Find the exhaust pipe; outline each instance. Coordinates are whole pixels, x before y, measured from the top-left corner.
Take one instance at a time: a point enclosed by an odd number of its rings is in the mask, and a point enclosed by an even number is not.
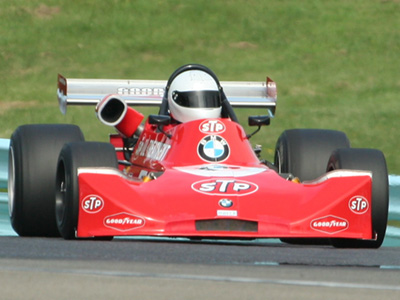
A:
[[[117,95],[108,95],[99,102],[96,107],[96,114],[99,120],[104,124],[110,126],[114,126],[120,134],[121,133],[124,137],[131,137],[135,134],[136,135],[140,135],[141,131],[143,130],[143,126],[140,125],[144,118],[143,114],[140,113],[127,105],[125,101]]]

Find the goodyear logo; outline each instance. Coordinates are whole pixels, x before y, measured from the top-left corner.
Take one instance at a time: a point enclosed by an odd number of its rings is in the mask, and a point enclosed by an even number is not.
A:
[[[337,217],[337,216],[336,216],[331,215],[327,216],[312,220],[311,222],[311,228],[317,231],[323,232],[328,234],[332,234],[346,230],[349,226],[349,222],[345,219]]]
[[[139,228],[144,226],[145,222],[146,221],[142,218],[126,213],[120,213],[115,215],[107,216],[104,220],[104,225],[107,227],[121,231],[125,231]]]

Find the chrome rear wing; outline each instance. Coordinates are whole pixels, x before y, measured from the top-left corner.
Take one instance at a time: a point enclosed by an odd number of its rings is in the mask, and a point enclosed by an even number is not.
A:
[[[57,95],[61,112],[65,115],[68,105],[95,105],[108,94],[117,94],[131,106],[160,106],[163,98],[165,87],[168,81],[162,80],[124,80],[102,79],[80,79],[66,78],[59,74],[58,77],[58,84]],[[277,92],[276,83],[268,77],[266,82],[220,81],[220,83],[228,100],[233,107],[254,108],[262,108],[267,109],[270,115],[274,116],[277,99]]]

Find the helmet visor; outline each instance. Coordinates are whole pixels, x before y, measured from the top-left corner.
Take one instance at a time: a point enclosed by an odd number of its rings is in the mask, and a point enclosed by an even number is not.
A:
[[[221,106],[221,97],[219,91],[210,91],[204,90],[202,91],[189,91],[183,92],[177,91],[173,91],[172,96],[173,100],[179,105],[184,107],[197,108],[216,108]]]

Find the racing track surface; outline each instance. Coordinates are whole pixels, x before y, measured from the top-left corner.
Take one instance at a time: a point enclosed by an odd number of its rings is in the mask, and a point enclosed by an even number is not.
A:
[[[78,241],[65,241],[61,239],[27,238],[6,236],[0,238],[0,299],[195,299],[364,299],[400,299],[400,252],[398,247],[383,247],[377,250],[337,249],[326,246],[296,246],[283,244],[276,241],[268,242],[193,242],[186,240],[148,239],[115,239],[111,242],[82,240]]]

